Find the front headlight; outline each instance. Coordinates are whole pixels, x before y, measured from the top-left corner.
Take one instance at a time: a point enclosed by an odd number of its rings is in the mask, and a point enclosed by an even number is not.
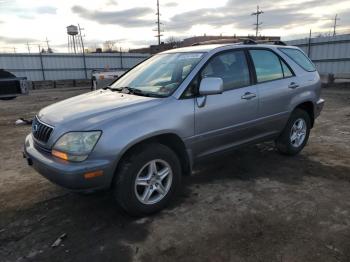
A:
[[[91,131],[87,132],[71,132],[67,133],[60,137],[53,147],[52,154],[57,157],[65,160],[74,161],[84,161],[88,156],[93,149],[101,135],[101,131]]]

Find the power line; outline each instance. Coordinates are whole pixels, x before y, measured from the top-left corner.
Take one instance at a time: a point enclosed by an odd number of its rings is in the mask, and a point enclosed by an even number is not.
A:
[[[260,22],[259,21],[259,16],[264,13],[263,11],[259,9],[259,5],[258,4],[256,12],[255,12],[250,15],[255,15],[256,17],[256,23],[252,25],[255,25],[256,27],[255,26],[256,33],[256,37],[258,37],[260,26],[264,23]]]

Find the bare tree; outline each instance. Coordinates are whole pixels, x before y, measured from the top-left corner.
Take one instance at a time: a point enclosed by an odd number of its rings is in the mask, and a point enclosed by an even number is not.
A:
[[[116,43],[117,42],[110,40],[106,40],[108,41],[105,41],[103,45],[104,45],[104,48],[106,52],[112,52]]]
[[[176,37],[172,36],[171,36],[167,38],[166,43],[171,45],[173,48],[178,47],[178,46],[180,42]]]

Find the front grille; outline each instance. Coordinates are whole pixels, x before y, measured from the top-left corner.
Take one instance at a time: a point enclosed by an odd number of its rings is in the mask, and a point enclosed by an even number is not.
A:
[[[53,130],[54,129],[41,121],[40,122],[36,116],[33,120],[32,125],[32,133],[35,138],[39,141],[45,143],[48,141]]]

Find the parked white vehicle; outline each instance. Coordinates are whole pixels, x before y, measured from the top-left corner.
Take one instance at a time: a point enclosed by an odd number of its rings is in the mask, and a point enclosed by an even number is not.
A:
[[[92,78],[91,86],[91,90],[96,90],[107,86],[117,79],[128,70],[105,70],[103,71],[93,70],[91,80]]]

